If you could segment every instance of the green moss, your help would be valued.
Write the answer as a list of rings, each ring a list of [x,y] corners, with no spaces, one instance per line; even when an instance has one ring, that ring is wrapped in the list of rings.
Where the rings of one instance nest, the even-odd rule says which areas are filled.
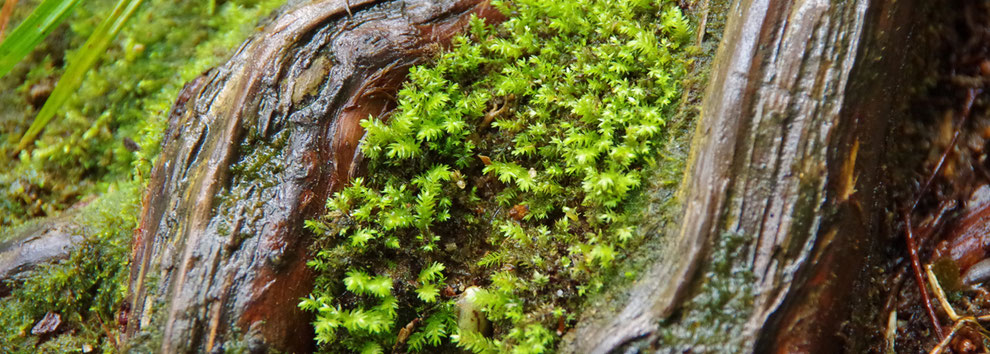
[[[23,352],[36,350],[65,351],[80,351],[84,345],[111,351],[116,348],[106,335],[116,333],[116,313],[127,290],[128,257],[132,231],[137,225],[137,215],[120,214],[120,210],[133,210],[139,207],[139,187],[135,182],[112,187],[104,196],[93,202],[75,217],[75,222],[82,226],[77,231],[82,240],[69,258],[54,264],[41,265],[21,283],[12,279],[10,284],[14,289],[11,295],[0,300],[0,344],[0,352]],[[51,341],[41,341],[37,335],[31,335],[31,329],[49,312],[60,314],[62,325],[57,329],[63,333]]]
[[[617,267],[604,276],[604,286],[607,290],[588,298],[584,306],[596,309],[581,320],[591,323],[609,320],[628,306],[630,294],[644,271],[655,264],[667,250],[667,238],[680,232],[682,214],[681,194],[685,168],[689,165],[688,157],[697,119],[701,114],[703,95],[709,80],[712,62],[722,37],[726,19],[733,5],[730,1],[716,0],[696,2],[688,14],[696,17],[706,16],[704,34],[697,43],[698,50],[687,53],[691,64],[689,72],[684,79],[684,93],[680,107],[667,128],[666,141],[657,149],[662,160],[645,180],[651,181],[644,194],[629,201],[638,212],[630,216],[640,228],[643,240],[626,255],[626,259]],[[645,338],[629,345],[640,346],[646,351],[653,343]]]
[[[469,34],[456,38],[454,47],[429,65],[413,68],[398,98],[399,108],[387,118],[363,121],[367,134],[361,149],[369,163],[369,177],[357,180],[328,201],[328,216],[306,223],[319,236],[312,267],[321,273],[313,294],[299,306],[317,313],[316,335],[326,350],[424,349],[422,345],[401,342],[401,331],[432,336],[431,346],[452,349],[454,344],[475,351],[500,350],[538,353],[554,349],[561,331],[573,324],[586,295],[600,290],[615,265],[643,240],[638,224],[647,177],[664,176],[675,186],[684,163],[676,163],[675,172],[660,172],[669,161],[658,152],[668,151],[685,129],[668,130],[666,123],[677,114],[689,65],[691,26],[675,3],[663,1],[534,1],[496,2],[511,19],[495,27],[473,18]],[[482,286],[470,299],[495,326],[491,336],[462,331],[451,321],[420,322],[453,311],[451,292],[471,285]],[[386,321],[366,310],[379,301],[346,285],[355,273],[389,283],[396,310]],[[438,282],[423,282],[414,275],[436,264],[445,265],[447,276]],[[446,296],[436,296],[437,290],[449,286]]]
[[[52,85],[62,70],[63,59],[91,33],[114,2],[110,0],[86,1],[58,32],[34,54],[0,82],[9,89],[0,90],[0,102],[7,104],[0,112],[0,167],[4,173],[0,173],[0,227],[13,225],[33,217],[52,215],[87,195],[100,194],[115,181],[141,177],[147,174],[151,161],[157,153],[165,117],[182,84],[227,58],[227,53],[254,31],[257,22],[285,0],[241,0],[225,2],[212,16],[208,11],[211,2],[179,2],[159,0],[146,1],[103,58],[103,63],[88,75],[76,94],[64,107],[31,149],[14,158],[17,140],[30,124],[41,103],[32,101],[32,91],[39,92]]]
[[[31,88],[58,76],[66,48],[79,45],[114,1],[96,0],[84,3],[74,16],[35,53],[29,63],[23,63],[1,81],[0,100],[0,169],[0,227],[0,240],[16,229],[10,227],[43,215],[52,215],[88,195],[103,195],[82,209],[75,221],[83,240],[65,261],[40,267],[15,283],[11,295],[0,300],[0,352],[50,351],[55,352],[81,351],[84,346],[111,352],[117,349],[111,339],[117,336],[118,326],[116,316],[127,288],[128,255],[133,231],[137,226],[140,197],[152,162],[158,151],[166,115],[182,84],[223,61],[235,47],[256,30],[256,24],[285,0],[242,0],[225,2],[211,14],[207,8],[214,2],[176,2],[149,0],[117,40],[99,68],[89,74],[76,96],[63,108],[64,118],[53,121],[32,150],[10,160],[17,138],[26,129],[37,110],[28,100]],[[42,338],[31,334],[31,328],[48,312],[59,313],[63,323],[57,335]]]
[[[698,294],[685,303],[679,316],[674,316],[666,321],[677,325],[662,325],[659,336],[658,345],[673,352],[700,350],[708,352],[731,353],[742,352],[746,347],[742,333],[744,329],[743,323],[752,311],[754,298],[753,283],[756,279],[746,261],[752,257],[752,248],[748,241],[752,237],[727,233],[719,236],[712,250],[712,263],[705,266]]]

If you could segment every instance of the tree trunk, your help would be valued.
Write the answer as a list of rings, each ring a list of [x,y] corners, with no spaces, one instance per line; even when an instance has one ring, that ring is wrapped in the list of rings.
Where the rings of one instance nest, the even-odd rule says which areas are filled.
[[[358,123],[370,115],[380,115],[392,108],[392,99],[409,67],[447,41],[464,26],[472,13],[484,18],[501,15],[482,1],[365,0],[304,2],[280,15],[261,33],[243,45],[227,64],[212,70],[185,86],[171,112],[158,163],[153,169],[132,254],[129,314],[124,337],[137,344],[131,349],[167,352],[215,351],[235,348],[305,352],[314,349],[310,316],[297,309],[298,300],[310,292],[314,276],[306,265],[310,234],[303,229],[303,221],[322,214],[327,196],[348,182],[360,160],[356,148],[363,133]]]
[[[864,0],[843,2],[813,1],[742,0],[733,4],[715,62],[692,149],[690,169],[682,187],[683,213],[672,228],[654,230],[659,250],[632,287],[615,289],[603,298],[625,299],[614,304],[602,299],[587,312],[562,346],[565,352],[586,353],[622,352],[630,348],[679,352],[808,352],[860,351],[883,340],[867,329],[878,310],[872,268],[884,260],[870,255],[889,245],[885,226],[888,197],[883,191],[885,146],[890,138],[888,123],[903,111],[910,92],[920,84],[923,63],[915,58],[927,48],[922,35],[927,18],[917,1]]]

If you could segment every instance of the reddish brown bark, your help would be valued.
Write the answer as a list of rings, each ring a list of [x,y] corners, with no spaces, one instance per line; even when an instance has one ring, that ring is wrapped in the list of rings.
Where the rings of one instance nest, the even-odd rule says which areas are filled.
[[[357,147],[363,132],[357,123],[370,115],[381,115],[393,107],[392,99],[408,69],[461,31],[472,13],[486,19],[502,15],[481,0],[442,1],[352,0],[306,2],[282,14],[242,46],[228,63],[205,74],[185,87],[171,114],[158,162],[152,171],[139,229],[133,247],[128,323],[124,336],[137,346],[148,346],[147,338],[161,337],[161,344],[148,350],[166,352],[216,351],[240,344],[251,350],[310,351],[314,347],[309,315],[297,309],[298,300],[310,292],[314,274],[305,266],[312,235],[303,228],[303,221],[322,214],[326,198],[350,179],[361,162]]]

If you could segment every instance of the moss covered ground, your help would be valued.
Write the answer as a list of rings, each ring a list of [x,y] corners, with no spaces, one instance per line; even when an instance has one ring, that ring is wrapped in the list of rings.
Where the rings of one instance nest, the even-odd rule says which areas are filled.
[[[0,352],[68,352],[93,350],[116,351],[117,314],[126,291],[129,248],[138,219],[140,198],[150,166],[158,152],[160,136],[169,108],[184,83],[210,68],[223,62],[283,0],[183,1],[147,0],[73,97],[30,149],[16,152],[17,141],[28,126],[63,69],[64,58],[91,33],[115,2],[111,0],[85,1],[68,20],[25,61],[0,80],[0,241],[17,234],[22,223],[56,215],[74,204],[80,204],[76,219],[83,240],[67,259],[35,269],[31,273],[12,282],[13,293],[0,301]],[[61,324],[54,333],[32,333],[32,328],[50,312],[60,314]],[[15,26],[38,2],[23,0],[12,20]]]
[[[212,1],[194,2],[147,1],[125,28],[103,58],[101,64],[87,75],[81,87],[32,147],[24,151],[17,151],[17,142],[28,127],[61,73],[66,56],[82,44],[115,3],[110,0],[95,0],[86,2],[27,59],[0,81],[0,167],[0,231],[32,218],[53,215],[88,196],[100,194],[114,183],[142,178],[147,173],[152,159],[156,156],[165,116],[183,84],[211,67],[223,62],[231,49],[240,44],[262,19],[286,0],[245,0],[224,2],[210,12]],[[36,3],[28,1],[19,6],[14,21],[26,15]]]

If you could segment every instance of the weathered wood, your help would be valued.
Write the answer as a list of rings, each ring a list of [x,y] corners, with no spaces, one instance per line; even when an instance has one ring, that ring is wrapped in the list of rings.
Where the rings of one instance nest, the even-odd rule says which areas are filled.
[[[314,274],[305,266],[311,235],[303,229],[303,221],[321,214],[328,195],[343,186],[359,166],[358,143],[363,134],[358,122],[370,115],[380,115],[392,108],[392,98],[409,67],[449,39],[465,25],[471,13],[485,18],[501,15],[481,0],[439,1],[405,0],[326,0],[305,2],[277,17],[262,33],[245,43],[228,63],[204,74],[184,88],[170,116],[161,155],[151,174],[140,225],[133,247],[128,321],[124,338],[148,350],[164,352],[217,351],[241,344],[251,351],[273,349],[295,353],[313,350],[310,316],[297,309],[298,300],[311,290]]]
[[[15,280],[19,276],[39,265],[67,258],[73,246],[83,239],[81,227],[76,221],[78,209],[73,208],[56,217],[51,217],[34,221],[6,235],[6,241],[0,243],[0,297],[5,296],[10,292],[6,285],[7,281]]]
[[[836,351],[851,343],[841,332],[862,302],[870,280],[868,253],[877,247],[886,198],[879,190],[883,153],[889,121],[903,105],[907,92],[920,76],[913,74],[908,40],[918,29],[912,23],[919,15],[910,11],[914,2],[866,1],[830,2],[826,1],[742,0],[733,5],[713,69],[692,149],[690,169],[682,190],[683,210],[678,229],[659,239],[660,253],[630,289],[620,290],[629,296],[617,310],[585,316],[563,346],[565,352],[608,352],[631,346],[677,351],[707,351],[720,344],[741,352]],[[722,311],[693,307],[692,300],[700,296],[745,297],[746,311],[724,314],[732,322],[717,324],[731,330],[713,342],[701,343],[695,338],[665,338],[663,334],[716,323],[690,323],[690,311]],[[728,260],[713,258],[715,244],[728,237],[743,238],[742,258],[729,260],[734,273],[720,274],[712,270],[714,264]],[[743,289],[712,289],[705,286],[729,277],[753,277]]]
[[[891,122],[904,119],[914,92],[925,83],[932,41],[926,27],[933,18],[930,4],[914,1],[867,1],[869,8],[862,16],[864,30],[854,51],[857,63],[850,72],[844,95],[838,103],[842,111],[834,125],[828,127],[829,140],[824,173],[825,188],[820,199],[818,225],[808,230],[810,236],[805,257],[792,278],[780,280],[789,283],[779,302],[760,329],[757,350],[784,352],[832,351],[863,352],[881,342],[874,329],[886,324],[886,316],[874,317],[883,309],[877,305],[879,293],[872,290],[884,286],[875,272],[890,253],[887,249],[903,244],[903,238],[889,236],[891,204],[887,183],[893,182],[885,165],[891,163],[888,145],[899,138],[892,135]],[[795,220],[808,219],[799,213]]]

